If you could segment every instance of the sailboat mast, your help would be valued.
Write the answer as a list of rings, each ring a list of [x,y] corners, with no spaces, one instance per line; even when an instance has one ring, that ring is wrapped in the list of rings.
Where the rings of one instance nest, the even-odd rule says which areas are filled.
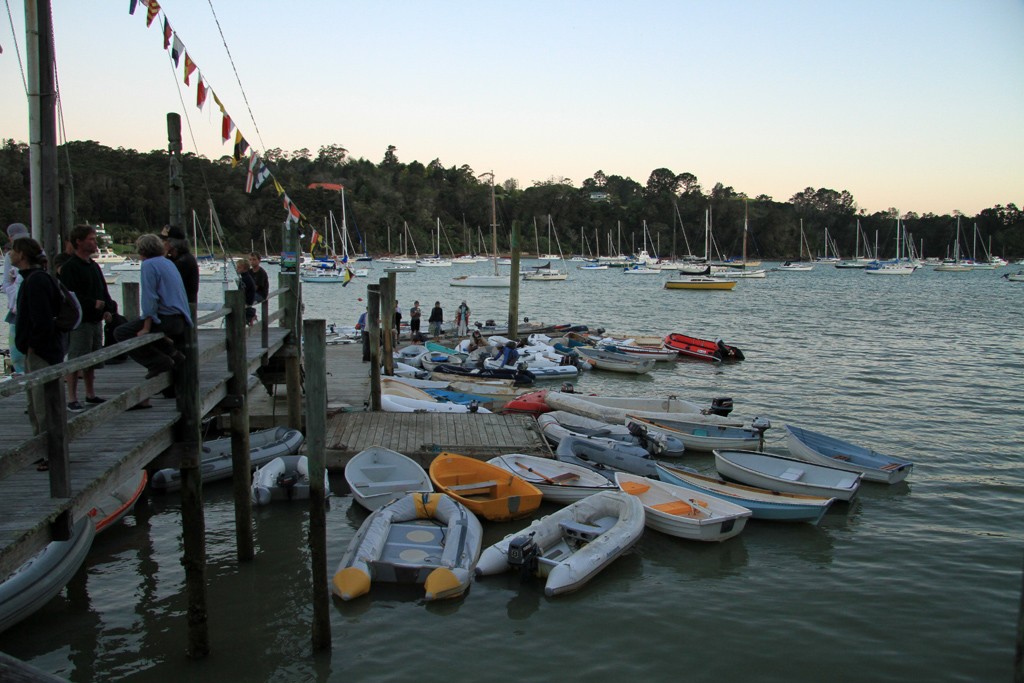
[[[494,269],[495,276],[499,275],[498,266],[497,241],[496,205],[494,183],[494,175],[491,171],[491,208],[492,230],[492,246]]]

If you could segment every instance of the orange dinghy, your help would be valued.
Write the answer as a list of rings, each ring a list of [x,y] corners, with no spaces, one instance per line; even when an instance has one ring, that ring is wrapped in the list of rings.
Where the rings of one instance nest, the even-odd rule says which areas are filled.
[[[541,491],[528,482],[503,469],[487,462],[452,453],[442,452],[430,463],[429,474],[438,491],[445,493],[460,502],[475,514],[491,521],[507,521],[531,515],[539,506],[542,498]]]

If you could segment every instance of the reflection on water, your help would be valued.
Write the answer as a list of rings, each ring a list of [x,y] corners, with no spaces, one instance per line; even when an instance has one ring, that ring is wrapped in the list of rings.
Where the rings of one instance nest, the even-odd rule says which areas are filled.
[[[751,520],[742,535],[722,543],[691,543],[648,531],[635,547],[574,594],[548,599],[539,580],[522,583],[513,573],[476,580],[462,599],[427,604],[420,586],[375,585],[368,595],[348,603],[331,599],[332,652],[310,653],[311,592],[304,503],[277,504],[255,511],[258,558],[243,564],[236,562],[230,486],[211,485],[206,489],[211,657],[198,663],[185,659],[186,623],[178,496],[146,497],[126,523],[100,536],[83,568],[62,595],[0,638],[0,649],[72,681],[409,680],[465,662],[485,662],[488,670],[532,680],[550,680],[552,660],[574,676],[668,678],[685,671],[699,680],[1008,680],[1020,587],[1024,478],[1019,466],[1024,356],[1024,288],[1008,287],[992,272],[965,273],[954,281],[930,271],[891,281],[820,267],[807,274],[774,274],[762,282],[743,281],[726,297],[662,290],[659,278],[625,278],[615,271],[573,272],[566,284],[522,287],[522,314],[538,320],[584,322],[638,335],[676,331],[725,340],[745,350],[746,362],[717,366],[696,361],[662,365],[646,380],[592,371],[575,382],[583,392],[678,396],[704,402],[716,396],[733,396],[738,414],[771,418],[768,447],[783,453],[782,424],[796,423],[915,461],[909,482],[892,487],[865,483],[854,504],[836,504],[818,527]],[[476,319],[505,317],[504,293],[449,290],[446,274],[430,270],[397,278],[400,302],[441,300],[449,316],[462,298],[468,299]],[[345,324],[355,321],[365,288],[377,275],[340,291],[307,290],[306,314]],[[367,513],[341,495],[327,513],[329,576]],[[484,525],[484,546],[526,526],[525,521]],[[681,463],[705,471],[714,469],[710,455],[686,455]],[[220,291],[204,282],[201,296],[216,302]],[[743,643],[715,651],[708,643]]]

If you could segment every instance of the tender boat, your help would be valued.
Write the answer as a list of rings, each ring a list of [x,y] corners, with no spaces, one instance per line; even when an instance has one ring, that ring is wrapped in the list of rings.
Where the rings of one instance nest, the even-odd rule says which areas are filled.
[[[689,540],[712,542],[720,542],[738,535],[745,527],[747,519],[751,517],[751,511],[745,507],[711,496],[698,496],[691,490],[664,482],[623,472],[617,472],[614,477],[620,489],[641,502],[645,512],[646,526],[666,534]]]
[[[500,412],[506,413],[517,413],[530,414],[536,416],[554,409],[546,403],[546,397],[549,390],[540,390],[521,395],[507,402]]]
[[[704,275],[686,275],[681,273],[680,277],[667,280],[664,286],[665,289],[708,290],[715,291],[726,291],[731,290],[736,286],[737,282],[733,280],[721,279]]]
[[[645,427],[639,426],[631,428],[624,425],[610,424],[565,411],[552,411],[537,416],[537,421],[543,435],[556,446],[565,437],[572,436],[594,440],[601,442],[605,440],[618,442],[643,448],[652,455],[668,457],[679,457],[684,454],[685,446],[680,440],[672,436],[649,432]]]
[[[503,379],[512,380],[515,386],[529,386],[534,383],[535,377],[529,370],[497,368],[471,368],[458,365],[442,364],[434,368],[432,375],[435,379],[439,377],[438,373],[450,380],[452,375],[459,375],[463,379]]]
[[[626,471],[643,476],[657,476],[656,463],[650,454],[643,448],[619,442],[600,441],[594,438],[563,437],[556,450],[556,458],[564,462],[587,465],[598,464],[608,468]]]
[[[704,422],[695,422],[682,419],[674,420],[629,416],[626,421],[627,428],[632,425],[649,433],[660,434],[677,439],[682,442],[688,451],[699,451],[710,452],[717,448],[734,449],[750,449],[761,450],[764,442],[764,433],[770,426],[770,422],[762,418],[756,418],[750,427],[743,427],[708,424]]]
[[[250,447],[250,464],[255,467],[262,465],[277,457],[296,453],[305,439],[300,431],[283,427],[278,427],[251,433],[249,437]],[[231,439],[227,437],[220,439],[204,442],[202,448],[201,474],[203,482],[207,483],[232,477]],[[153,489],[168,492],[180,491],[180,470],[176,468],[166,468],[153,473],[149,484]]]
[[[861,482],[861,474],[826,466],[813,464],[798,459],[750,451],[714,450],[716,468],[721,476],[749,485],[781,491],[821,497],[830,497],[850,502],[856,495]]]
[[[121,520],[132,511],[148,482],[148,474],[144,469],[131,474],[110,492],[98,500],[87,514],[94,520],[97,533],[103,531]]]
[[[308,499],[310,495],[309,465],[307,456],[290,455],[275,458],[254,472],[251,490],[251,501],[257,505],[265,505],[272,501],[302,499]],[[325,468],[324,473],[324,484],[325,498],[331,495],[328,476]]]
[[[689,489],[703,495],[711,495],[747,508],[751,511],[753,518],[776,521],[819,523],[826,513],[835,499],[783,492],[729,482],[658,462],[659,480]]]
[[[615,490],[615,486],[605,477],[586,467],[562,461],[522,454],[508,454],[491,458],[488,462],[504,469],[534,485],[543,495],[544,500],[564,504],[571,503],[604,490]]]
[[[373,512],[392,500],[417,492],[433,492],[433,486],[427,473],[417,462],[398,452],[379,446],[373,446],[358,453],[346,464],[344,476],[356,503]]]
[[[662,348],[660,338],[657,347],[633,345],[621,343],[602,341],[597,343],[598,349],[613,350],[631,356],[656,360],[654,361],[668,362],[676,360],[679,356],[674,350]]]
[[[0,584],[0,632],[4,631],[35,612],[56,596],[72,578],[82,564],[90,548],[96,533],[96,526],[90,516],[83,516],[76,521],[70,539],[63,541],[53,541],[37,554],[18,568]]]
[[[656,360],[649,358],[640,358],[616,351],[610,351],[585,347],[578,347],[574,350],[587,362],[597,369],[629,374],[646,374],[654,369]]]
[[[436,413],[490,413],[491,411],[478,405],[464,405],[455,403],[439,402],[428,394],[428,399],[416,399],[388,394],[381,394],[381,409],[386,412],[413,413],[423,413],[427,412]]]
[[[566,411],[604,422],[615,424],[624,424],[630,415],[644,417],[673,419],[677,418],[719,424],[743,425],[740,420],[727,418],[732,409],[731,399],[716,399],[708,409],[703,409],[698,404],[671,396],[664,399],[657,399],[626,397],[608,397],[585,395],[574,392],[562,391],[558,392],[550,391],[545,397],[545,402],[551,409]],[[726,406],[721,409],[715,406]]]
[[[785,425],[787,442],[791,454],[795,457],[809,462],[849,471],[863,473],[865,480],[881,483],[894,484],[905,480],[913,468],[913,463],[895,458],[864,447],[854,445],[836,438],[790,425]]]
[[[489,463],[453,453],[442,452],[430,463],[429,474],[437,490],[447,494],[464,505],[475,514],[492,521],[505,521],[528,516],[538,508],[542,499],[542,493],[530,483],[502,468]]]
[[[465,592],[471,581],[482,544],[482,527],[476,517],[462,505],[446,495],[434,493],[417,493],[404,496],[374,511],[362,524],[351,541],[332,579],[332,591],[343,600],[351,600],[367,593],[373,582],[408,583],[423,584],[427,601],[459,597]]]
[[[641,536],[644,526],[644,510],[639,500],[616,491],[603,491],[587,497],[533,522],[526,528],[510,535],[484,550],[476,567],[477,575],[489,575],[516,569],[524,579],[534,575],[545,580],[545,596],[552,597],[579,589],[603,569],[633,546]]]
[[[735,346],[730,346],[719,340],[713,341],[676,333],[672,333],[666,336],[663,343],[665,347],[676,351],[680,355],[714,362],[733,361],[741,361],[745,359],[743,352]]]

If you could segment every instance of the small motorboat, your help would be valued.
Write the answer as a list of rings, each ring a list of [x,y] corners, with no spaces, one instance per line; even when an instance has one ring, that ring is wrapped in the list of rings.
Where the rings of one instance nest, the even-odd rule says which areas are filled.
[[[678,357],[678,353],[673,350],[660,347],[643,346],[603,340],[597,343],[598,349],[611,350],[630,356],[648,359],[652,359],[656,361],[665,362],[675,361]]]
[[[427,473],[417,462],[398,452],[379,446],[373,446],[358,453],[346,464],[344,476],[356,502],[371,511],[376,510],[392,500],[417,492],[433,492],[433,486]]]
[[[716,362],[731,361],[741,361],[745,359],[743,352],[736,347],[725,344],[721,339],[713,341],[676,333],[672,333],[666,336],[663,343],[666,348],[672,349],[683,356]]]
[[[617,472],[615,476],[617,485],[623,492],[635,497],[643,504],[646,518],[646,526],[666,534],[689,540],[712,542],[720,542],[738,535],[744,528],[752,513],[745,507],[711,496],[698,496],[691,490],[664,482],[623,472]]]
[[[413,413],[435,412],[440,413],[490,413],[491,411],[478,405],[471,404],[467,405],[438,401],[428,394],[426,399],[417,399],[387,394],[381,394],[381,409],[386,412]]]
[[[310,498],[310,486],[309,465],[307,455],[293,455],[276,457],[254,472],[251,493],[252,502],[257,505],[264,505],[273,501],[306,499]],[[324,484],[325,498],[331,495],[328,476],[325,468],[324,473]]]
[[[764,433],[770,426],[770,422],[762,418],[755,418],[751,427],[743,427],[708,424],[704,422],[694,422],[683,419],[675,420],[648,418],[637,416],[629,416],[626,421],[626,426],[635,425],[635,429],[643,429],[650,433],[674,437],[683,443],[688,451],[697,451],[710,452],[717,448],[734,449],[762,449],[764,441]]]
[[[639,500],[616,491],[603,491],[587,497],[533,522],[526,528],[510,535],[484,550],[476,567],[476,574],[483,576],[516,569],[524,579],[535,576],[545,580],[545,596],[552,597],[579,589],[603,569],[633,546],[642,535],[644,526],[644,510]]]
[[[298,430],[284,427],[278,427],[251,433],[249,437],[250,447],[250,464],[255,467],[265,464],[276,457],[295,454],[304,442],[304,435]],[[202,446],[201,474],[203,482],[207,483],[231,477],[232,473],[231,439],[228,437],[204,442]],[[150,485],[153,489],[166,492],[180,491],[180,470],[176,468],[165,468],[153,473],[150,479]]]
[[[535,415],[539,415],[553,410],[547,403],[545,399],[549,390],[540,390],[521,395],[507,402],[500,412],[507,413],[519,413]]]
[[[817,464],[863,474],[866,481],[893,484],[904,481],[913,469],[913,463],[899,459],[819,433],[785,424],[787,442],[790,452],[794,457]]]
[[[860,473],[814,464],[794,458],[750,451],[714,450],[716,468],[721,476],[749,485],[781,491],[821,497],[829,497],[851,502],[858,492],[862,477]]]
[[[564,411],[551,411],[537,416],[537,423],[546,439],[557,446],[564,437],[574,436],[603,442],[607,440],[640,447],[648,451],[651,455],[669,457],[681,457],[685,451],[685,445],[676,437],[650,432],[644,427],[639,425],[631,428],[625,425],[608,423]]]
[[[602,442],[591,438],[563,437],[556,450],[556,458],[562,461],[586,466],[601,465],[605,467],[629,472],[644,476],[657,476],[656,462],[647,450],[643,448],[619,442]]]
[[[663,399],[659,398],[613,397],[586,395],[572,391],[550,391],[545,397],[545,401],[552,410],[561,410],[604,422],[623,425],[630,415],[650,418],[683,419],[714,424],[742,425],[742,420],[727,417],[732,413],[733,402],[730,398],[717,398],[712,400],[710,407],[704,408],[695,403],[672,396]]]
[[[690,275],[680,274],[680,277],[667,280],[664,286],[665,289],[708,290],[715,291],[726,291],[731,290],[738,284],[732,280],[722,279],[705,275]]]
[[[447,494],[464,505],[475,514],[492,521],[506,521],[530,515],[538,508],[542,499],[542,494],[536,487],[505,469],[489,463],[453,453],[442,452],[431,462],[428,472],[437,490]]]
[[[751,511],[753,518],[776,521],[819,523],[835,499],[783,492],[733,483],[658,462],[659,480],[689,489],[703,495],[711,495],[747,508]]]
[[[543,495],[544,500],[564,504],[571,503],[604,490],[616,490],[615,486],[609,479],[587,467],[552,459],[522,454],[508,454],[492,458],[488,462],[504,469],[534,485]]]
[[[87,513],[94,521],[97,533],[103,531],[121,520],[132,511],[148,482],[148,474],[144,469],[131,474],[107,494],[101,497]]]
[[[367,593],[373,582],[408,583],[423,584],[427,601],[459,597],[466,591],[472,579],[481,548],[483,531],[480,522],[467,508],[448,496],[436,493],[416,493],[406,495],[374,511],[362,524],[351,541],[331,581],[332,592],[343,600],[351,600]]]
[[[0,632],[4,631],[35,612],[57,595],[71,579],[82,564],[91,546],[96,533],[96,527],[92,517],[84,516],[76,521],[69,540],[51,542],[36,555],[22,565],[0,584]]]
[[[536,378],[528,370],[497,368],[471,368],[459,365],[445,364],[440,364],[433,369],[432,374],[439,373],[446,375],[459,375],[463,378],[478,379],[512,379],[515,386],[531,386]]]

